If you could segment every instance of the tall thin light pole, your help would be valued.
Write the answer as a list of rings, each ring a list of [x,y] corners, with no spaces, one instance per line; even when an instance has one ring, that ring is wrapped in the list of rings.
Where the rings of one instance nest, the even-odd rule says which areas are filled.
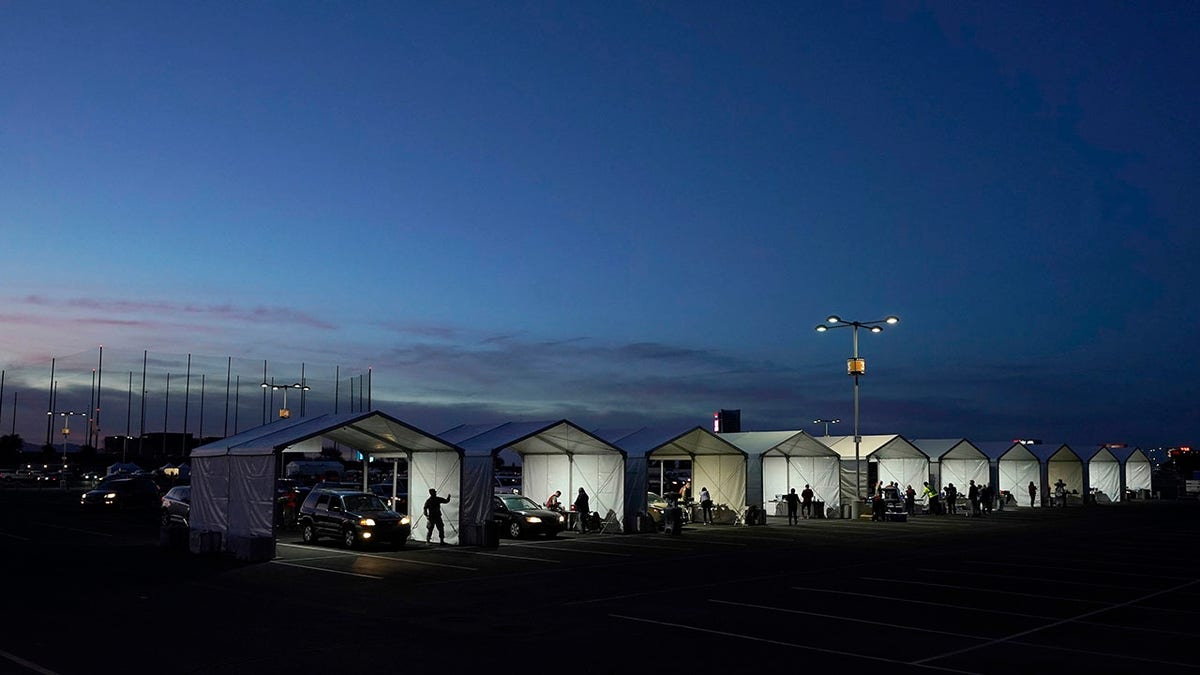
[[[85,432],[85,438],[84,445],[91,445],[95,447],[92,441],[92,435],[93,419],[92,415],[96,408],[96,388],[97,372],[94,368],[92,371],[92,380],[89,403],[88,414],[85,420],[87,424],[87,428]]]
[[[226,385],[225,408],[223,438],[228,436],[229,420],[229,403],[231,375],[231,357],[227,357],[227,370]]]
[[[899,318],[893,315],[881,320],[865,322],[845,320],[836,315],[830,315],[824,323],[815,327],[816,332],[824,332],[832,328],[850,327],[852,331],[852,356],[847,362],[847,373],[854,377],[853,400],[853,425],[855,456],[855,500],[852,507],[852,517],[857,519],[862,503],[861,440],[859,425],[859,377],[865,373],[865,360],[858,356],[858,327],[865,327],[875,334],[883,331],[883,324],[893,325],[899,322]]]
[[[96,382],[96,388],[95,407],[93,411],[94,418],[92,424],[93,441],[92,445],[94,449],[101,443],[101,398],[103,359],[103,345],[101,344],[99,348]]]
[[[129,371],[129,378],[127,398],[127,419],[126,432],[122,446],[122,464],[125,464],[127,460],[127,453],[128,441],[130,437],[131,431],[132,392],[133,375],[133,371]]]
[[[50,378],[49,399],[47,410],[53,411],[55,406],[54,392],[55,388],[55,358],[52,357]],[[51,433],[53,426],[53,420],[52,416],[48,416],[45,445],[51,445]]]

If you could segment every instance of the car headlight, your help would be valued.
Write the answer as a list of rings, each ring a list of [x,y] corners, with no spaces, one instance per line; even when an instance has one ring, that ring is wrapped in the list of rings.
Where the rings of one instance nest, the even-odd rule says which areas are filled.
[[[560,523],[565,523],[566,521],[566,516],[564,515],[560,515],[559,514],[558,519]]]
[[[373,518],[364,518],[359,520],[359,525],[366,527],[374,527],[376,524]]]
[[[113,492],[112,492],[104,494],[104,499],[114,499],[117,497],[117,493]]]
[[[408,525],[412,522],[409,516],[403,516],[400,520],[400,524],[403,525]]]
[[[527,522],[533,524],[542,523],[542,518],[535,516],[527,516],[526,519]]]

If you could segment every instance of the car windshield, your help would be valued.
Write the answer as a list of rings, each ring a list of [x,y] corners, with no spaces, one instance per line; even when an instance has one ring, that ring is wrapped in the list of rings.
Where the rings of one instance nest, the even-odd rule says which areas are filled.
[[[508,510],[519,510],[540,509],[541,507],[531,499],[525,496],[519,495],[500,495],[499,498]]]
[[[385,511],[386,507],[380,498],[373,494],[363,494],[361,495],[348,495],[343,498],[346,510],[352,512]]]

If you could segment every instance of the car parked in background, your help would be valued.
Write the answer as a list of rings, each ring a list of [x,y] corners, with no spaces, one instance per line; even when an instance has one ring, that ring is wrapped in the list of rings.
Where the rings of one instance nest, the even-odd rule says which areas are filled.
[[[158,486],[150,477],[129,477],[103,481],[99,486],[81,494],[80,500],[81,506],[94,507],[106,507],[122,509],[150,509],[160,506],[161,498]]]
[[[377,483],[369,486],[369,490],[380,497],[384,502],[388,508],[399,513],[408,513],[408,500],[406,483],[401,483],[396,486],[396,495],[393,502],[393,488],[391,483]]]
[[[370,492],[314,488],[305,499],[299,511],[298,520],[304,543],[313,544],[323,537],[334,538],[347,548],[362,544],[386,542],[398,548],[403,547],[411,532],[411,522],[408,516],[389,510],[380,497]]]
[[[536,535],[543,535],[551,539],[567,528],[567,517],[564,513],[547,509],[526,496],[510,493],[508,494],[494,494],[493,499],[493,520],[501,534],[514,538]]]
[[[666,498],[654,492],[647,492],[648,515],[659,529],[664,528],[664,514],[669,505]],[[688,509],[680,508],[681,520],[681,524],[688,524]]]
[[[165,527],[177,526],[189,527],[190,511],[190,485],[181,485],[170,489],[161,497],[161,524]]]

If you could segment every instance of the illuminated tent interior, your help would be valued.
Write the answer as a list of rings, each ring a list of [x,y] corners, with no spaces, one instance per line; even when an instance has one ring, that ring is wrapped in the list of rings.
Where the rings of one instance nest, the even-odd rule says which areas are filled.
[[[1029,446],[1032,452],[1042,461],[1045,471],[1047,486],[1045,496],[1048,500],[1053,498],[1055,484],[1060,480],[1064,481],[1066,491],[1069,495],[1082,496],[1086,491],[1084,472],[1084,466],[1078,455],[1066,443],[1056,446]]]
[[[1137,493],[1152,490],[1152,465],[1147,455],[1139,448],[1130,449],[1124,448],[1122,449],[1114,449],[1113,453],[1121,460],[1123,472],[1123,481],[1124,489]]]
[[[1028,486],[1031,481],[1037,489],[1033,506],[1040,507],[1047,496],[1046,489],[1042,474],[1042,461],[1023,444],[1009,441],[1000,442],[980,442],[976,445],[995,462],[997,468],[999,491],[1009,491],[1013,496],[1016,506],[1028,507],[1030,503],[1028,491]]]
[[[1091,450],[1091,455],[1087,462],[1087,484],[1089,489],[1095,495],[1096,503],[1108,503],[1121,501],[1121,485],[1120,462],[1107,447],[1100,446]]]
[[[874,464],[876,468],[876,481],[882,481],[886,484],[895,481],[903,491],[910,484],[916,489],[929,479],[929,458],[918,448],[901,435],[862,435],[859,450],[860,461]],[[853,436],[821,437],[820,441],[833,449],[841,458],[841,491],[845,500],[850,500],[855,493],[855,448]],[[868,468],[864,463],[861,475],[861,495],[870,495],[870,488],[867,484]]]
[[[357,451],[364,457],[409,459],[409,494],[416,494],[435,486],[442,492],[457,492],[460,484],[460,449],[409,424],[378,411],[280,419],[191,450],[191,548],[194,553],[225,551],[242,560],[267,560],[274,556],[275,527],[274,516],[276,479],[281,476],[284,453],[319,453],[325,439]],[[454,502],[444,506],[448,543],[458,530],[457,507]]]
[[[742,450],[747,455],[747,503],[758,504],[766,508],[769,515],[774,511],[766,505],[766,501],[780,498],[794,488],[799,495],[808,484],[814,492],[814,501],[824,502],[825,508],[840,509],[841,494],[840,475],[840,457],[828,446],[804,431],[757,431],[721,433],[720,437]]]
[[[509,422],[501,424],[460,425],[441,433],[439,437],[464,449],[462,512],[467,544],[489,544],[486,525],[493,517],[494,458],[503,450],[511,450],[521,457],[522,492],[541,506],[552,491],[561,491],[563,508],[570,508],[581,486],[589,496],[589,509],[602,517],[605,531],[621,531],[625,510],[624,478],[625,458],[621,450],[566,420],[546,422]]]
[[[971,480],[980,486],[991,484],[991,462],[988,456],[978,447],[965,439],[918,439],[911,442],[931,459],[931,474],[935,477],[937,489],[951,482],[965,495]]]

